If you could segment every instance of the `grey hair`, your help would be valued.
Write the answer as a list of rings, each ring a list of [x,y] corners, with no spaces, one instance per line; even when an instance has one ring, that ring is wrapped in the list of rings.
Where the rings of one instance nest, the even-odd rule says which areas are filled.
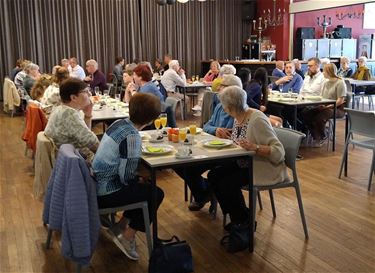
[[[26,65],[25,70],[26,73],[29,74],[31,70],[39,70],[39,66],[37,64],[33,63],[30,63]]]
[[[236,73],[236,69],[233,65],[229,64],[224,64],[220,69],[219,73],[221,77],[222,76],[227,74],[231,74],[235,75]]]
[[[219,94],[220,103],[221,102],[223,106],[223,108],[224,108],[228,109],[233,112],[240,113],[248,109],[247,100],[247,93],[241,88],[237,86],[230,86],[225,88]]]
[[[86,67],[87,65],[91,66],[91,65],[95,67],[95,69],[98,69],[98,64],[96,60],[92,59],[91,59],[87,61],[86,62]]]
[[[343,55],[340,59],[340,62],[342,62],[350,64],[350,61],[348,57],[344,56]]]
[[[173,69],[178,66],[179,66],[179,64],[178,60],[171,60],[168,65],[170,66],[168,67]]]
[[[63,65],[70,62],[69,61],[68,59],[62,59],[61,61],[61,65]]]
[[[364,61],[364,63],[367,63],[367,57],[365,56],[361,56],[358,58],[358,62],[360,60]]]

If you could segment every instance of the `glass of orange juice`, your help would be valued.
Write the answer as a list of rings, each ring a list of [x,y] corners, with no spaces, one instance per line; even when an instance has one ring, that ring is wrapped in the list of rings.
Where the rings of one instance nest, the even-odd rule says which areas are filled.
[[[167,115],[166,113],[162,113],[162,115],[161,113],[159,117],[161,124],[162,128],[166,127],[167,123]]]
[[[185,141],[187,134],[187,130],[186,128],[183,128],[179,129],[179,138],[183,145],[184,140]]]
[[[159,130],[161,125],[161,120],[158,118],[154,120],[154,125],[157,130],[157,131],[159,134]]]
[[[194,137],[196,134],[196,128],[197,130],[196,124],[190,124],[189,127],[189,131],[192,137],[191,139],[192,143],[191,143],[193,146],[194,142]]]

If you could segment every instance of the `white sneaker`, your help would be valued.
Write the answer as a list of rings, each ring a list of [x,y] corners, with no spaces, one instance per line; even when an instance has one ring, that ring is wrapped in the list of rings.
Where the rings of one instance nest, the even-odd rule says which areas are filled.
[[[201,111],[197,111],[197,112],[193,114],[193,116],[198,117],[202,116],[201,115]]]
[[[113,241],[117,246],[129,259],[134,260],[139,260],[139,255],[136,250],[136,244],[135,239],[131,240],[129,240],[125,239],[123,235],[121,234],[118,235],[113,237]]]
[[[198,105],[195,105],[192,109],[192,110],[197,111],[201,111],[202,107]]]

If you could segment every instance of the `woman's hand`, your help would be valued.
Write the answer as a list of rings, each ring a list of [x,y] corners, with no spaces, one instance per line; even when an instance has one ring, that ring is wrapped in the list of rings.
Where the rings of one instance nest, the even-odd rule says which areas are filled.
[[[217,128],[215,134],[217,137],[225,139],[229,139],[231,136],[231,130],[226,128]]]
[[[92,103],[90,99],[90,105],[89,103],[86,107],[85,106],[82,110],[84,114],[85,118],[91,118],[92,116],[93,103]]]
[[[249,151],[255,151],[257,148],[256,149],[257,145],[253,143],[252,143],[247,140],[240,140],[238,144],[243,148]]]

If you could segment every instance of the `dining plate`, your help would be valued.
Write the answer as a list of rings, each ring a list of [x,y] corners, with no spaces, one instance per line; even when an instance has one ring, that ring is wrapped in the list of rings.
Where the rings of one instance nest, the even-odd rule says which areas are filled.
[[[149,139],[149,142],[152,143],[160,143],[164,142],[164,138],[158,139],[151,139],[153,138]]]
[[[142,153],[148,155],[164,155],[169,153],[173,151],[174,150],[173,146],[167,145],[160,145],[157,144],[153,145],[146,145],[142,146]]]
[[[221,148],[229,146],[233,144],[233,140],[223,139],[217,140],[219,139],[212,140],[212,139],[210,140],[206,140],[202,142],[203,146],[211,148]]]

